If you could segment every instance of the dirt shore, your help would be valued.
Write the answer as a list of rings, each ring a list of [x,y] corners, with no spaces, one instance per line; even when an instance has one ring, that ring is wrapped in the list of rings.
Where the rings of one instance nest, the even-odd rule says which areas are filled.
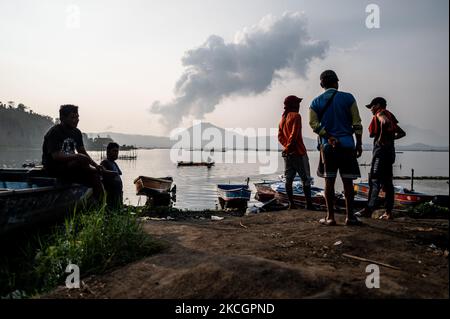
[[[50,298],[445,298],[449,298],[448,251],[448,220],[421,220],[402,217],[390,222],[364,218],[364,226],[356,227],[343,226],[344,216],[337,216],[338,226],[330,227],[319,225],[318,220],[325,213],[296,210],[273,212],[241,217],[226,216],[224,220],[219,221],[192,219],[173,221],[146,220],[144,230],[168,245],[164,252],[115,270],[105,275],[85,278],[81,289],[69,290],[61,286],[45,297]],[[380,289],[370,289],[366,288],[366,266],[371,263],[348,258],[344,254],[365,258],[393,266],[399,269],[380,266]]]

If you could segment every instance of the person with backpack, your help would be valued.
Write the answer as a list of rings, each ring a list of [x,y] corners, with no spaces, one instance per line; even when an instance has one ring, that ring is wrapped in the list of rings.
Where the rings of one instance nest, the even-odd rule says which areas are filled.
[[[319,177],[325,178],[325,197],[327,208],[327,217],[318,221],[323,225],[331,226],[336,224],[334,213],[335,182],[338,170],[343,181],[346,207],[346,225],[357,225],[362,224],[353,213],[353,201],[354,197],[353,180],[361,177],[357,159],[362,155],[362,125],[356,101],[352,94],[337,90],[339,80],[336,73],[332,70],[326,70],[320,76],[320,85],[326,91],[314,99],[310,106],[309,122],[312,129],[318,136],[320,156],[320,160],[317,173]],[[353,136],[355,134],[356,144]]]

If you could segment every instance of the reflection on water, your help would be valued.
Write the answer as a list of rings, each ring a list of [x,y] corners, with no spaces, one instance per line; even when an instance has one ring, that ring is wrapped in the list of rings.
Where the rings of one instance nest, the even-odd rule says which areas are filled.
[[[250,177],[251,188],[253,192],[252,199],[255,191],[253,183],[266,179],[277,179],[278,175],[283,174],[284,164],[280,153],[276,152],[271,153],[276,160],[276,170],[270,174],[260,174],[259,169],[261,165],[266,167],[267,163],[218,163],[210,169],[203,167],[179,167],[170,160],[170,150],[154,149],[156,150],[138,150],[138,159],[133,161],[123,160],[116,161],[123,171],[124,195],[125,201],[134,204],[145,204],[145,199],[135,195],[133,180],[140,175],[156,177],[172,176],[177,187],[177,201],[174,205],[179,208],[200,209],[215,208],[218,204],[215,185],[223,183],[244,183],[246,178]],[[404,152],[397,155],[396,165],[394,169],[394,175],[410,175],[413,167],[417,176],[449,176],[449,152]],[[41,150],[0,149],[0,167],[19,167],[26,162],[40,162]],[[447,181],[415,181],[414,186],[415,190],[435,194],[449,194],[449,186]],[[323,180],[315,175],[320,153],[313,151],[308,153],[310,160],[312,177],[315,177],[315,185],[323,188]],[[359,163],[371,163],[371,152],[364,152],[363,156],[359,159]],[[363,179],[367,179],[370,166],[360,166]],[[215,152],[218,156],[233,160],[233,152],[229,151],[224,154]],[[410,187],[410,180],[395,181],[395,184]],[[100,159],[100,152],[89,152],[97,163]],[[236,151],[236,156],[242,158],[247,156],[246,151]],[[342,183],[337,181],[337,190],[342,190]]]

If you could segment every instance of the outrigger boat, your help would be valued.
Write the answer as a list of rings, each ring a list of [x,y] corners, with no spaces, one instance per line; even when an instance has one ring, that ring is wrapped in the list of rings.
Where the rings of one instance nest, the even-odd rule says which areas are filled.
[[[247,177],[247,184],[221,184],[217,185],[217,189],[219,201],[222,209],[227,208],[242,208],[247,207],[247,203],[250,199],[251,193],[248,183],[249,179]]]
[[[10,234],[18,230],[26,229],[61,219],[68,214],[78,205],[86,204],[92,193],[92,189],[78,184],[66,183],[56,178],[49,177],[43,169],[32,168],[34,169],[0,169],[0,235]]]
[[[178,167],[183,166],[207,166],[205,167],[210,168],[216,164],[213,162],[189,162],[179,161],[177,164]]]
[[[403,187],[399,186],[394,186],[394,205],[397,207],[413,206],[421,203],[430,201],[435,197],[432,195],[426,194],[409,190]],[[367,199],[369,194],[370,186],[368,182],[361,182],[359,183],[355,183],[354,188],[356,193],[361,196]],[[383,200],[386,194],[382,191],[380,191],[379,196]]]

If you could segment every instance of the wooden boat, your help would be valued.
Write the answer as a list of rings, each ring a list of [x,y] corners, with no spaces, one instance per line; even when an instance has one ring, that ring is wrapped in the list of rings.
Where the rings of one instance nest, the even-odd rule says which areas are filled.
[[[311,189],[312,201],[315,206],[322,209],[326,209],[326,203],[324,195],[324,189],[312,186]],[[294,181],[293,186],[293,191],[294,203],[298,206],[306,206],[306,199],[303,190],[301,182],[297,181]],[[284,204],[289,204],[289,201],[286,192],[284,183],[280,182],[278,183],[272,184],[272,188],[276,191],[275,197],[279,203]],[[335,193],[335,197],[334,206],[336,210],[345,209],[346,205],[345,201],[345,197],[343,193]],[[361,209],[367,205],[367,199],[361,196],[355,195],[353,205],[354,209]]]
[[[177,164],[177,166],[207,166],[205,167],[210,168],[216,164],[213,162],[189,162],[179,161]]]
[[[235,184],[218,184],[217,187],[218,196],[220,205],[221,205],[222,209],[227,208],[238,208],[247,207],[247,202],[249,201],[251,194],[248,184],[241,184],[243,185]]]
[[[173,181],[172,177],[168,177],[156,178],[144,176],[138,176],[134,181],[136,188],[136,195],[147,195],[145,196],[153,195],[159,195],[167,193],[167,195],[170,191]]]
[[[92,190],[88,187],[77,184],[69,184],[48,176],[42,169],[0,169],[0,235],[10,234],[18,230],[23,230],[63,218],[67,214],[73,212],[74,207],[86,203],[92,194]]]
[[[255,199],[264,203],[269,201],[275,198],[276,191],[271,188],[271,185],[278,182],[279,181],[265,181],[258,183],[254,183],[256,190]]]
[[[431,201],[435,196],[409,190],[399,186],[394,186],[394,205],[398,207],[413,206],[424,202]],[[370,187],[368,182],[361,182],[359,183],[355,183],[354,188],[356,193],[364,198],[368,198],[369,191]],[[385,195],[384,191],[380,191],[379,198],[384,199]]]
[[[294,203],[299,206],[306,206],[306,199],[303,190],[301,182],[297,181],[293,181],[293,195]],[[286,191],[284,182],[279,182],[271,185],[271,189],[275,191],[275,198],[281,203],[285,204],[289,204],[289,202]],[[326,207],[325,199],[323,194],[324,190],[320,188],[311,186],[311,195],[313,204],[320,207]]]

